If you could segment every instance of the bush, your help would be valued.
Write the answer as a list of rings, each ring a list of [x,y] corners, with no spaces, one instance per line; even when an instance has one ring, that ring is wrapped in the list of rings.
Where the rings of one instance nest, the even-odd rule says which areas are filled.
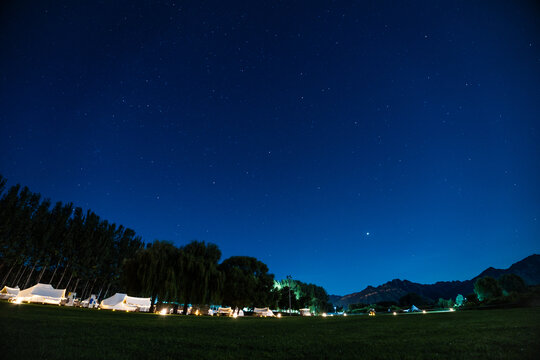
[[[478,306],[479,302],[477,295],[475,293],[471,293],[471,294],[466,295],[464,301],[464,306],[467,308]]]
[[[451,299],[445,300],[447,299],[439,298],[439,300],[435,303],[435,307],[440,308],[450,308],[454,306],[454,301]]]
[[[523,279],[517,275],[513,274],[505,274],[498,279],[498,283],[501,289],[502,289],[503,295],[508,295],[513,292],[518,293],[526,291],[527,287]]]
[[[361,309],[366,307],[370,305],[368,304],[362,303],[359,303],[355,304],[349,304],[348,306],[348,310],[351,311]]]
[[[409,307],[413,305],[419,306],[427,304],[427,300],[425,299],[421,296],[415,293],[409,293],[401,297],[399,301],[399,305],[403,307]]]
[[[479,301],[483,301],[489,299],[498,297],[502,295],[502,290],[497,280],[492,277],[487,276],[477,280],[474,285],[474,291],[477,296]]]

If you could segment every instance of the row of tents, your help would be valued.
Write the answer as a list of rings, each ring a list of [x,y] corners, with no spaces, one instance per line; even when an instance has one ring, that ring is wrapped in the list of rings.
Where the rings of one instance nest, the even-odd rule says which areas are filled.
[[[5,286],[0,290],[0,299],[7,299],[12,302],[17,303],[27,302],[28,303],[36,303],[73,306],[73,297],[66,298],[65,293],[66,289],[54,289],[51,284],[45,284],[39,283],[22,291],[17,287],[13,288]],[[148,312],[151,306],[151,302],[150,298],[141,298],[128,296],[127,294],[116,293],[116,294],[103,300],[98,306],[103,309],[126,311],[135,311]],[[97,304],[97,300],[94,295],[89,298],[82,301],[82,305],[86,307],[92,307]]]
[[[7,299],[11,302],[18,303],[24,302],[72,306],[74,305],[74,297],[72,294],[66,298],[66,289],[54,289],[51,284],[45,284],[39,283],[31,287],[21,291],[18,287],[13,288],[5,286],[0,290],[0,299]],[[98,306],[95,295],[82,301],[80,305],[84,307],[98,307],[102,309],[125,311],[130,311],[149,312],[151,305],[151,299],[128,296],[127,294],[117,293],[112,296],[103,300]],[[220,307],[217,311],[209,310],[209,315],[221,315],[237,317],[238,316],[244,316],[244,311],[237,309]],[[275,317],[274,313],[267,307],[265,308],[254,308],[254,315],[262,317]]]

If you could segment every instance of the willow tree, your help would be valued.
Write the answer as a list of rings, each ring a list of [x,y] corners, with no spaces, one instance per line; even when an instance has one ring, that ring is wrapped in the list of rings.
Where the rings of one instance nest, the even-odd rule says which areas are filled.
[[[179,273],[178,265],[180,257],[180,250],[170,243],[162,241],[155,241],[148,245],[146,249],[142,249],[135,253],[134,257],[125,261],[123,267],[122,278],[127,290],[137,295],[151,298],[152,310],[157,298],[158,302],[174,300],[178,295],[178,281],[177,277]]]
[[[267,265],[253,257],[239,256],[233,256],[223,261],[219,267],[225,278],[222,294],[223,304],[241,308],[246,307],[259,307],[268,306],[271,301],[272,296],[271,292],[273,287],[274,279],[274,275],[269,273]]]
[[[209,302],[216,301],[220,298],[220,294],[223,284],[223,276],[218,267],[218,263],[221,256],[221,252],[216,244],[194,241],[181,248],[181,255],[178,265],[180,270],[179,277],[179,285],[180,299],[184,304],[183,313],[187,314],[188,304],[204,304]]]

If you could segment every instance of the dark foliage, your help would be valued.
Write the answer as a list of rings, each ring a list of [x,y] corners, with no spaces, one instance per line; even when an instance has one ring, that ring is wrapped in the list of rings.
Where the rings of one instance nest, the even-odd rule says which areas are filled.
[[[498,297],[502,295],[502,290],[497,280],[490,276],[486,276],[477,280],[474,285],[474,291],[480,301],[482,301],[493,298]]]
[[[70,203],[66,204],[58,202],[53,205],[39,194],[33,193],[26,187],[16,185],[6,190],[6,180],[0,176],[0,278],[2,285],[17,286],[24,288],[39,282],[52,284],[55,288],[65,288],[69,291],[77,293],[79,297],[85,297],[93,293],[103,297],[118,289],[120,272],[124,259],[130,257],[143,246],[143,241],[131,229],[103,220],[90,210],[86,212]]]
[[[268,267],[263,263],[252,257],[239,256],[235,256],[225,260],[219,267],[225,277],[225,285],[223,289],[222,297],[224,305],[242,308],[246,306],[249,307],[260,307],[267,306],[270,302],[274,276],[268,273]]]
[[[413,305],[420,306],[426,305],[430,302],[421,296],[415,293],[408,293],[400,298],[399,300],[399,304],[400,306],[409,307]]]
[[[526,291],[527,287],[523,279],[517,275],[513,274],[505,274],[498,279],[499,286],[502,290],[504,295],[508,295],[513,292],[517,292],[518,293]]]
[[[289,308],[289,290],[290,288],[291,309],[296,310],[303,308],[308,308],[313,312],[317,313],[334,311],[334,307],[329,301],[329,297],[324,288],[313,284],[304,283],[298,280],[290,279],[286,279],[275,282],[274,291],[274,299],[276,308],[285,310]]]

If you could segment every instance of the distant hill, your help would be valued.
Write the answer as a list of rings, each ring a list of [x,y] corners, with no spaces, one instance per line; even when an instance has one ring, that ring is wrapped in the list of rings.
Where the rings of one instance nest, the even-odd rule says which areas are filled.
[[[443,281],[432,284],[424,284],[416,283],[406,280],[395,279],[377,287],[369,286],[362,291],[343,296],[330,295],[330,302],[336,306],[348,306],[349,304],[364,303],[368,304],[384,301],[393,301],[398,302],[400,298],[408,293],[414,292],[432,301],[442,298],[453,298],[459,294],[465,295],[473,292],[474,284],[477,279],[487,276],[491,276],[497,278],[505,274],[512,273],[522,277],[525,282],[529,285],[536,285],[540,284],[540,255],[534,254],[512,265],[507,269],[497,269],[490,267],[472,279],[463,281]]]
[[[343,296],[337,295],[329,295],[329,302],[335,305],[342,297]]]

